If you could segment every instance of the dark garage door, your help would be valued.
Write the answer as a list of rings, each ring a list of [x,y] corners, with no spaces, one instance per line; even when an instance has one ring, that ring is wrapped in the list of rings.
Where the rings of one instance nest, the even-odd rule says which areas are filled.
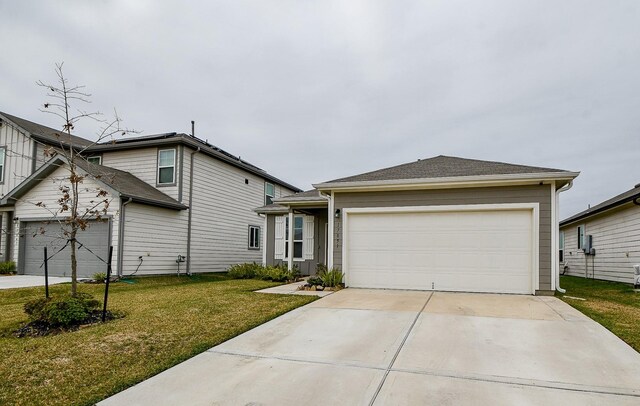
[[[65,245],[66,241],[61,235],[61,226],[57,223],[46,224],[42,222],[25,222],[22,235],[23,259],[21,268],[24,274],[31,275],[44,275],[43,258],[43,247],[48,246],[48,256],[52,255]],[[86,230],[78,232],[77,240],[87,247],[102,259],[106,260],[108,253],[110,223],[93,221]],[[90,278],[98,272],[106,273],[106,264],[99,259],[85,248],[81,248],[77,250],[78,266],[78,278]],[[64,276],[69,277],[71,273],[70,246],[69,246],[49,260],[48,268],[50,276]],[[43,227],[44,234],[39,233]]]

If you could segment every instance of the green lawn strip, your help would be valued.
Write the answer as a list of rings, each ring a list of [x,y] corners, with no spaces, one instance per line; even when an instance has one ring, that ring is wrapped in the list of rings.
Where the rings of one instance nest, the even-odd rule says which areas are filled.
[[[640,293],[634,292],[632,285],[621,283],[588,279],[564,275],[561,279],[561,287],[567,291],[564,295],[558,293],[558,297],[608,329],[635,349],[640,352],[640,302]],[[586,300],[578,300],[570,297],[582,298]]]
[[[96,325],[73,332],[44,337],[17,339],[10,333],[27,319],[21,307],[25,302],[43,294],[43,288],[29,288],[0,291],[0,404],[25,405],[89,405],[158,373],[209,348],[317,298],[305,296],[258,294],[255,290],[277,285],[276,283],[253,280],[231,280],[219,275],[198,275],[192,278],[172,276],[137,278],[134,284],[118,283],[111,285],[110,309],[126,313],[126,317],[101,325]],[[83,285],[79,289],[102,299],[103,285]],[[69,291],[69,285],[55,285],[50,288],[53,295]]]

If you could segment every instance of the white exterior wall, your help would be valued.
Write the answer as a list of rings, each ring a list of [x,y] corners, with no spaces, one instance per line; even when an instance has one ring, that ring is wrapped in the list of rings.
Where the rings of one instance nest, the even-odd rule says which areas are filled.
[[[60,196],[59,186],[63,183],[63,179],[68,176],[69,172],[64,166],[55,171],[46,179],[35,186],[15,203],[14,216],[13,231],[14,243],[13,260],[18,262],[20,249],[20,221],[32,221],[37,219],[48,220],[53,218],[58,205],[56,201]],[[116,256],[118,244],[118,236],[119,210],[120,198],[109,191],[110,205],[107,213],[111,218],[111,244],[114,248],[113,273],[117,274],[117,265]],[[80,207],[90,207],[90,201],[96,198],[95,191],[99,188],[105,188],[102,184],[88,178],[82,184],[82,190],[80,194]],[[35,206],[39,202],[43,202],[47,208]],[[81,231],[77,238],[81,241]]]
[[[233,264],[254,261],[261,264],[265,230],[264,219],[252,210],[263,205],[265,179],[200,153],[195,156],[191,256],[191,271],[196,272],[212,272],[223,271]],[[248,229],[249,225],[261,226],[261,250],[248,250]],[[276,196],[291,194],[292,192],[276,184]],[[185,176],[185,204],[188,203],[188,176]],[[190,149],[185,149],[185,162],[189,159]],[[248,184],[244,183],[248,178]]]
[[[8,123],[3,123],[0,129],[0,147],[5,147],[6,149],[4,178],[0,185],[0,195],[3,196],[14,188],[32,173],[34,149],[35,141],[29,137],[23,132],[15,128]]]
[[[143,261],[136,275],[176,273],[178,268],[176,261],[178,255],[187,256],[187,211],[161,208],[134,203],[128,203],[125,208],[125,230],[123,252],[123,275],[133,274],[140,263],[139,256],[143,256]],[[180,263],[180,273],[186,272],[186,263]]]
[[[634,264],[640,264],[640,207],[630,203],[619,208],[605,212],[597,216],[562,227],[559,231],[564,232],[564,265],[570,266],[565,275],[585,277],[585,256],[581,249],[577,249],[577,229],[579,225],[585,225],[585,235],[593,235],[593,246],[596,251],[596,256],[587,256],[587,276],[591,278],[629,283],[633,283]],[[563,263],[559,268],[562,272]]]
[[[176,146],[176,181],[175,185],[169,186],[157,186],[157,163],[158,147],[153,147],[136,149],[119,151],[105,152],[102,155],[102,164],[111,167],[128,172],[154,187],[156,187],[164,193],[177,200],[180,199],[178,195],[180,175],[180,148]],[[175,147],[163,147],[159,149],[170,149]]]

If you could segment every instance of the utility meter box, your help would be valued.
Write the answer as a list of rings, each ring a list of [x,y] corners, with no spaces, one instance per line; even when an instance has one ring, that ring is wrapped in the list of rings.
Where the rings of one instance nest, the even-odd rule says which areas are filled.
[[[640,286],[640,264],[637,264],[633,266],[634,268],[634,287],[636,287]]]
[[[586,235],[585,237],[583,250],[586,255],[594,255],[595,251],[593,245],[593,236],[591,235]]]

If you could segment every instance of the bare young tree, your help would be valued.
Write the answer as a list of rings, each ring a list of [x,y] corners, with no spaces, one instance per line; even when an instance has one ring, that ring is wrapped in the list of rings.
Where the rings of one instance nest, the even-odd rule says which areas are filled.
[[[52,157],[57,154],[63,156],[67,164],[63,166],[68,172],[59,184],[60,195],[56,202],[56,208],[47,208],[45,203],[39,202],[34,204],[51,212],[60,225],[62,233],[70,249],[71,271],[71,293],[74,297],[77,293],[78,260],[77,262],[78,238],[80,233],[88,228],[91,220],[104,221],[111,201],[107,190],[100,188],[91,190],[81,186],[88,174],[77,166],[81,160],[86,162],[85,153],[91,146],[109,139],[113,140],[115,136],[123,136],[136,131],[122,127],[122,121],[115,110],[112,119],[107,119],[98,111],[89,112],[75,106],[89,104],[91,95],[84,91],[85,86],[70,85],[63,72],[63,63],[56,63],[55,70],[57,81],[52,84],[39,81],[35,83],[46,90],[49,101],[43,104],[42,112],[52,114],[61,120],[61,133],[57,134],[58,142],[55,147],[48,146],[44,152],[46,157]],[[72,133],[77,123],[82,120],[90,120],[96,122],[100,128],[94,141],[80,145],[75,141]],[[84,206],[81,202],[81,194],[88,192],[95,194]]]

